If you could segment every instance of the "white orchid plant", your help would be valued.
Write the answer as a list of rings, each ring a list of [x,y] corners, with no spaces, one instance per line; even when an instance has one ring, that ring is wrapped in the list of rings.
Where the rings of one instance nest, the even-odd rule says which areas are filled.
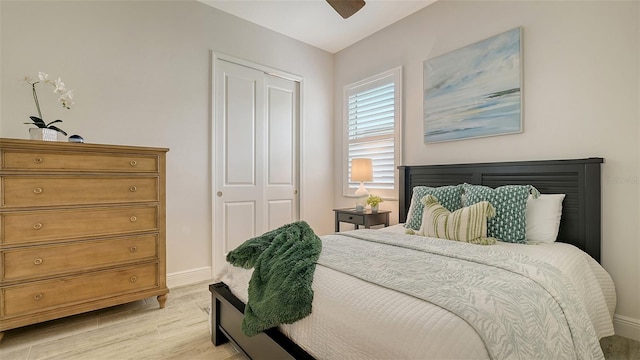
[[[54,130],[66,135],[67,133],[53,124],[62,122],[62,120],[57,120],[47,123],[44,121],[40,107],[36,90],[36,85],[40,83],[51,85],[54,89],[53,92],[59,95],[58,99],[62,104],[63,108],[70,109],[73,104],[73,91],[66,89],[64,82],[59,78],[53,81],[49,79],[48,74],[39,71],[37,78],[35,79],[29,76],[25,76],[25,82],[31,85],[33,96],[38,113],[38,117],[34,116],[29,116],[33,123],[24,123],[27,124],[34,125],[40,128],[46,128]]]

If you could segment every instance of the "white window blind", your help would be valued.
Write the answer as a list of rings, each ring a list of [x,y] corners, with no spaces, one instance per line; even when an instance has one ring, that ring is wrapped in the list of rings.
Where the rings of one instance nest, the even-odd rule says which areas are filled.
[[[400,121],[400,67],[393,70],[345,87],[345,137],[346,143],[345,170],[345,195],[351,194],[358,188],[359,183],[350,181],[351,169],[351,159],[356,158],[371,158],[373,163],[373,181],[365,184],[366,189],[377,189],[376,194],[388,197],[395,197],[395,189],[397,188],[396,169],[399,157]]]

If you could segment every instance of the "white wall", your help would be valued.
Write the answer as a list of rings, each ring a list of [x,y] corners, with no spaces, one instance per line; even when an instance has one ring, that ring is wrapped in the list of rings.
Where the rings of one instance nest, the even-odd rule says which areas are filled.
[[[211,66],[210,51],[214,50],[303,77],[301,214],[319,234],[332,231],[332,172],[332,127],[333,55],[265,29],[197,2],[189,1],[172,2],[164,1],[70,2],[66,1],[22,2],[1,1],[1,66],[0,137],[28,139],[28,116],[36,114],[29,86],[21,82],[24,76],[42,71],[63,79],[76,95],[76,106],[70,110],[59,108],[53,94],[40,90],[39,97],[44,116],[49,120],[64,119],[61,128],[72,134],[81,134],[88,142],[163,147],[169,147],[167,171],[167,264],[169,286],[211,277],[211,180],[210,153]]]
[[[343,86],[371,75],[399,66],[403,66],[404,96],[404,164],[462,163],[519,160],[540,160],[600,156],[605,158],[603,169],[603,236],[602,263],[615,280],[618,298],[616,329],[622,335],[640,340],[640,217],[639,204],[640,194],[639,63],[639,2],[617,2],[453,1],[441,0],[336,54],[335,59],[334,116],[335,172],[341,175],[341,98]],[[524,132],[520,134],[425,145],[423,141],[422,109],[423,61],[514,28],[523,26],[524,82]],[[335,206],[348,206],[353,202],[335,191]],[[397,222],[397,202],[384,202],[381,207],[393,210]],[[334,188],[341,189],[340,177],[336,176]]]

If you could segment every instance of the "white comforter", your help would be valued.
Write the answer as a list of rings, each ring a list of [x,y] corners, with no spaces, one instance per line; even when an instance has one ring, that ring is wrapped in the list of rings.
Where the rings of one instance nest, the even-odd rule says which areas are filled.
[[[290,325],[280,326],[283,332],[317,359],[452,359],[489,359],[485,345],[473,328],[462,319],[448,311],[423,300],[367,282],[331,269],[318,265],[315,270],[313,287],[314,291],[313,311],[310,316]],[[499,243],[494,246],[545,261],[560,269],[572,283],[592,322],[598,338],[613,335],[612,319],[616,298],[612,280],[602,267],[589,256],[571,245],[561,243],[532,245]],[[234,295],[246,303],[248,284],[252,271],[229,266],[218,278],[229,286]],[[400,225],[379,230],[385,232],[404,234],[404,228]]]

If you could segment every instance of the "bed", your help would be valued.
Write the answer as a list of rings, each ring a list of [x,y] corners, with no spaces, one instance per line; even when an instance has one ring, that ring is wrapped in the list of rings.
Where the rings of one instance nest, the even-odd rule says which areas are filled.
[[[493,350],[470,322],[455,312],[383,285],[374,285],[361,277],[346,275],[329,267],[317,266],[313,286],[315,294],[312,315],[295,323],[270,329],[256,336],[246,337],[240,329],[247,295],[246,288],[252,272],[242,269],[229,271],[221,275],[221,281],[210,286],[212,297],[211,323],[212,327],[211,341],[216,345],[230,341],[245,355],[253,359],[374,358],[491,358],[508,357],[509,349]],[[565,194],[557,243],[550,246],[532,246],[502,243],[491,245],[492,251],[508,253],[515,257],[539,257],[567,273],[587,312],[595,333],[590,335],[591,339],[582,354],[599,351],[597,339],[613,334],[612,318],[615,305],[615,292],[610,277],[599,265],[601,237],[600,168],[603,158],[587,159],[418,166],[400,166],[399,222],[404,223],[407,219],[414,186],[436,187],[464,183],[498,187],[504,185],[532,185],[543,194]],[[404,242],[414,241],[415,236],[407,235],[401,224],[380,230],[357,230],[355,235],[326,235],[323,241],[346,241],[342,238],[370,232],[366,236],[379,237],[393,234]],[[350,240],[341,244],[366,248]],[[558,332],[545,330],[553,339],[558,337]],[[510,329],[507,337],[521,329]],[[449,241],[447,246],[456,247],[458,243]]]

